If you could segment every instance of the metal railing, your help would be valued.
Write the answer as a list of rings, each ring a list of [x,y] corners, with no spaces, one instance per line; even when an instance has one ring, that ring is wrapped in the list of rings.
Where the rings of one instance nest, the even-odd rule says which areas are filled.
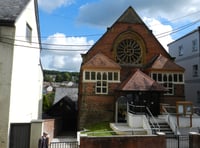
[[[172,120],[171,121],[170,115],[175,115],[177,114],[173,112],[169,113],[166,108],[168,108],[168,110],[171,109],[169,110],[173,110],[176,108],[172,106],[162,106],[163,111],[166,116],[167,114],[167,121],[171,129],[174,131],[175,135],[179,135],[180,134],[178,128],[177,124]]]
[[[49,146],[49,148],[78,148],[79,146],[78,147],[78,142],[76,141],[71,141],[69,142],[51,142]]]
[[[189,141],[189,135],[170,135],[172,136],[167,136],[166,139],[166,148],[187,148],[191,147],[189,145],[190,142]]]
[[[150,124],[153,128],[151,128],[154,134],[155,133],[160,131],[160,127],[157,121],[154,117],[150,110],[147,106],[142,106],[130,104],[128,103],[127,111],[130,113],[135,114],[142,114],[146,115],[147,118]]]

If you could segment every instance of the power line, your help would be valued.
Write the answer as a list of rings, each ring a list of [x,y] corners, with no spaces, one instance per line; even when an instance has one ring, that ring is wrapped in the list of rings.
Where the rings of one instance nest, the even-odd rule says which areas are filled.
[[[41,50],[39,49],[43,50],[56,51],[66,51],[64,52],[75,51],[77,52],[80,51],[78,52],[82,51],[86,51],[89,49],[63,49],[59,48],[61,49],[55,48],[47,48],[43,47],[39,48],[41,47],[29,46],[16,44],[3,41],[0,40],[1,43],[7,44],[13,46],[23,47],[28,48],[36,49]]]
[[[77,45],[79,44],[75,45],[77,44],[70,45],[58,44],[42,43],[35,42],[31,42],[31,44],[40,45],[42,50],[46,50],[53,51],[53,50],[58,51],[86,51],[89,49],[63,49],[63,47],[69,47],[67,48],[71,47],[73,48],[76,47],[90,47],[94,45]],[[170,35],[168,34],[173,34],[177,32],[181,31],[193,25],[194,25],[200,21],[200,19],[199,19],[195,21],[190,23],[177,28],[171,31],[164,32],[159,34],[155,35],[157,38],[161,38]],[[7,42],[1,40],[0,42],[14,46],[18,46],[30,48],[40,49],[40,47],[28,46],[20,44],[13,43]],[[28,41],[16,39],[14,39],[6,37],[0,37],[0,39],[4,39],[9,40],[14,42],[15,41],[16,41],[24,43],[28,43]],[[48,48],[44,46],[48,46],[61,47],[59,48]]]
[[[171,34],[173,34],[188,28],[198,23],[199,21],[200,23],[200,19],[197,20],[188,24],[182,26],[178,28],[174,29],[171,31],[164,32],[159,34],[155,35],[157,38],[161,38],[167,36]]]

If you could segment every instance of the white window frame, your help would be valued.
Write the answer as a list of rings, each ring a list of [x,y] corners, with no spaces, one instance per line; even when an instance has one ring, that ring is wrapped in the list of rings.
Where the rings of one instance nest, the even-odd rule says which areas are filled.
[[[195,40],[192,40],[192,51],[197,51],[197,39],[193,39]]]
[[[193,77],[198,77],[198,64],[196,64],[192,66],[192,69]]]
[[[166,73],[156,72],[152,72],[150,75],[152,79],[153,79],[159,83],[159,84],[163,85],[166,89],[171,90],[166,93],[164,94],[167,95],[174,95],[174,84],[184,84],[184,77],[183,73]],[[171,75],[171,80],[170,78]],[[176,76],[176,80],[175,78]]]
[[[97,73],[98,73],[100,72],[102,76],[104,72],[105,74],[106,72],[107,77],[106,81],[110,83],[119,83],[120,81],[120,71],[102,71],[88,70],[84,70],[83,73],[83,82],[96,82],[98,80],[97,77]],[[95,79],[92,79],[92,73],[95,73]],[[112,73],[112,79],[109,79],[109,73]],[[86,73],[89,74],[89,78],[87,80],[86,77]]]
[[[181,46],[178,46],[178,51],[179,53],[178,52],[179,56],[183,56],[183,45],[179,45]]]

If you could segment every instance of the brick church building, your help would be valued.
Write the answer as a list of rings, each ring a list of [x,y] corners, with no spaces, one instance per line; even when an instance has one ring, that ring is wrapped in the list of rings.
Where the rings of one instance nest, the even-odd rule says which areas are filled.
[[[129,7],[118,19],[92,47],[86,54],[82,55],[83,60],[80,71],[79,93],[78,102],[79,111],[78,118],[78,128],[81,129],[87,125],[104,121],[115,122],[124,122],[125,120],[120,114],[127,111],[127,103],[138,105],[148,106],[152,113],[152,114],[156,116],[160,114],[160,105],[163,104],[175,105],[176,101],[180,101],[184,100],[184,69],[178,65],[174,63],[174,59],[169,55],[142,20],[137,14],[132,7]]]

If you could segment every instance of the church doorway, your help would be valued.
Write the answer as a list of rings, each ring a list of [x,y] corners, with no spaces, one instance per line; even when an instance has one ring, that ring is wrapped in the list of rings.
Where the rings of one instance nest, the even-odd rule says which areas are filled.
[[[133,112],[137,112],[137,113],[141,112],[145,112],[146,109],[144,108],[148,107],[152,114],[152,115],[157,116],[160,114],[160,93],[158,92],[151,92],[145,91],[143,92],[131,92],[125,93],[125,92],[119,97],[118,98],[116,104],[116,115],[115,120],[118,122],[125,122],[127,121],[128,105],[136,106],[137,107],[141,107],[140,109],[132,110]],[[130,110],[132,109],[130,108],[129,108]],[[141,108],[143,107],[144,109]]]

